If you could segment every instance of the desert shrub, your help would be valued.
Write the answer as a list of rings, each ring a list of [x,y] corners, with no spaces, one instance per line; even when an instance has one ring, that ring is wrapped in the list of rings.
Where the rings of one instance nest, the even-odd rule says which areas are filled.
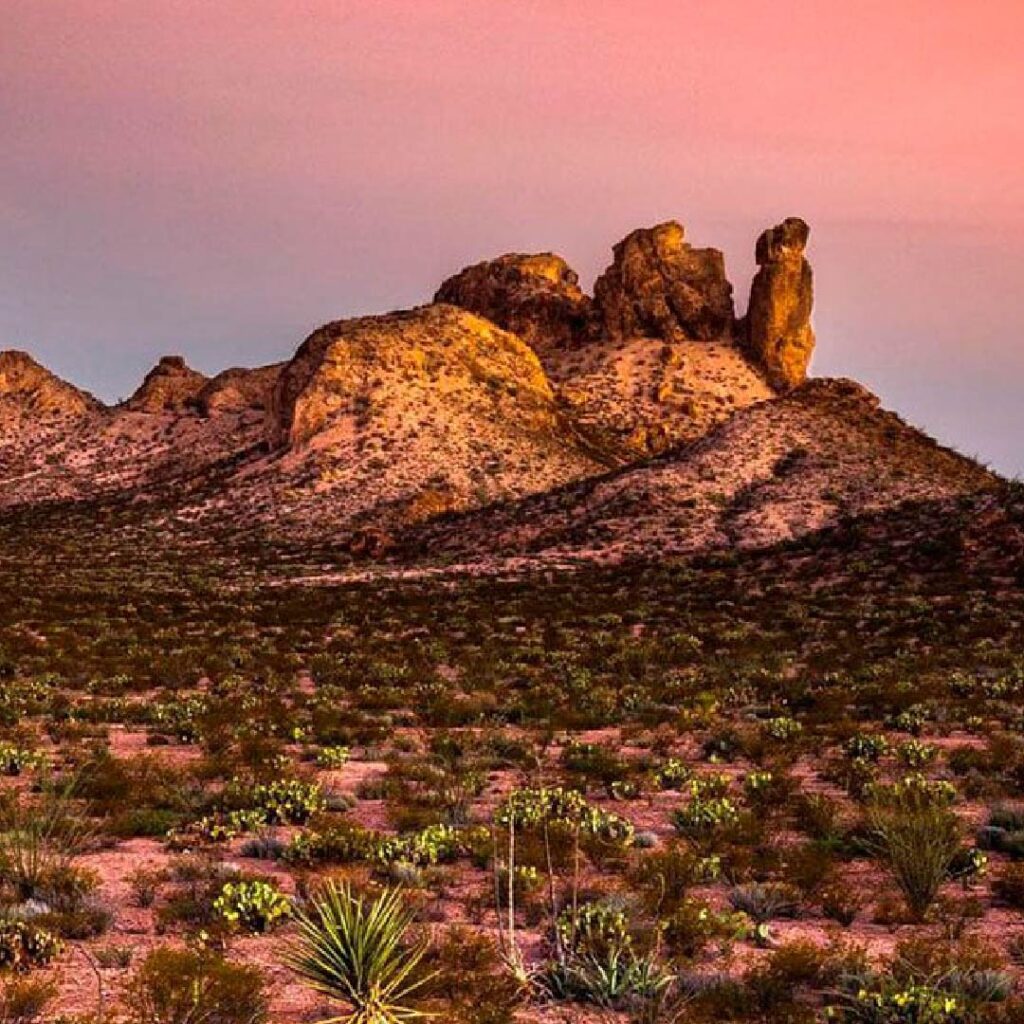
[[[1002,956],[992,945],[978,937],[974,936],[954,941],[928,934],[914,934],[898,942],[892,961],[891,970],[894,976],[902,980],[945,979],[953,975],[965,975],[973,972],[995,970],[1002,966]]]
[[[849,738],[844,749],[847,756],[850,760],[859,759],[871,762],[876,762],[889,753],[890,747],[888,740],[883,734],[859,733]]]
[[[835,921],[844,927],[848,927],[853,923],[863,906],[863,898],[860,892],[842,880],[836,879],[824,886],[820,894],[820,901],[823,914],[828,918]]]
[[[27,769],[40,768],[46,764],[46,757],[38,752],[20,747],[5,742],[0,744],[0,774],[10,776],[17,776]]]
[[[133,905],[142,908],[151,907],[155,901],[161,886],[167,879],[167,874],[162,870],[143,867],[135,868],[127,877]]]
[[[220,895],[225,884],[242,880],[242,876],[237,872],[214,860],[201,855],[191,855],[174,860],[169,872],[172,885],[156,915],[157,928],[160,932],[174,925],[182,924],[194,927],[215,928],[222,920],[215,907],[215,903]]]
[[[429,826],[411,835],[380,839],[373,853],[374,859],[381,864],[406,863],[422,867],[453,862],[461,856],[484,850],[490,843],[489,830],[482,828],[469,828],[459,829],[443,824]]]
[[[628,1004],[656,999],[671,985],[672,976],[660,963],[655,952],[640,952],[635,947],[625,912],[620,908],[605,902],[595,902],[564,910],[555,924],[558,956],[541,966],[537,981],[551,998],[584,1002],[610,1008],[620,1008]]]
[[[149,953],[128,984],[126,1006],[131,1024],[194,1024],[197,1020],[207,1024],[260,1024],[268,1019],[263,979],[257,968],[233,964],[214,953],[164,948],[159,948]]]
[[[741,815],[739,809],[732,799],[722,796],[710,796],[706,797],[695,795],[687,805],[673,812],[672,821],[676,829],[681,835],[696,839],[706,839],[717,831],[736,823]]]
[[[805,1002],[811,991],[833,983],[840,972],[865,966],[865,958],[856,950],[844,947],[822,947],[808,940],[796,940],[777,947],[765,961],[749,969],[743,978],[752,1003],[761,1014],[772,1015],[768,1019],[803,1020],[814,1020],[814,1016],[808,1016]]]
[[[39,800],[17,800],[0,809],[0,878],[13,886],[19,898],[23,900],[40,895],[48,879],[69,866],[84,849],[89,838],[88,827],[75,812],[71,798],[71,788],[60,790],[47,789]]]
[[[794,845],[786,850],[783,858],[785,879],[798,890],[804,899],[813,899],[835,875],[837,859],[833,846],[826,842],[819,841]]]
[[[662,937],[668,951],[675,956],[690,959],[695,957],[711,943],[726,943],[744,936],[748,929],[744,918],[740,915],[727,912],[717,912],[701,900],[687,899],[676,905],[671,914],[662,919]]]
[[[288,863],[310,866],[323,863],[346,864],[370,859],[378,848],[381,840],[379,835],[356,824],[342,821],[328,823],[323,826],[310,829],[295,835],[283,852],[282,857]]]
[[[848,992],[838,992],[829,1008],[830,1018],[846,1024],[976,1024],[967,1007],[948,993],[932,985],[912,983],[904,984],[887,977],[883,977],[866,984],[863,978],[855,976],[848,981]]]
[[[613,950],[628,951],[632,949],[632,939],[626,914],[622,908],[605,902],[592,902],[563,910],[555,923],[559,948],[571,955],[604,957]]]
[[[701,856],[689,845],[677,841],[645,854],[639,858],[630,873],[630,880],[639,889],[650,912],[654,914],[669,913],[685,899],[690,889],[695,885],[716,880],[722,871],[718,856]]]
[[[995,898],[1001,903],[1015,909],[1024,909],[1024,863],[1011,863],[1005,865],[992,882],[992,891]]]
[[[792,886],[781,883],[758,883],[754,882],[735,886],[729,891],[729,901],[734,910],[744,913],[757,923],[763,923],[776,918],[790,918],[798,916],[800,909],[800,894]]]
[[[933,762],[938,755],[938,748],[931,744],[926,744],[916,739],[912,739],[900,744],[897,748],[896,755],[898,760],[901,764],[913,769],[919,769]]]
[[[611,748],[599,744],[571,742],[564,748],[561,759],[563,766],[568,773],[584,782],[595,782],[610,790],[614,783],[623,781],[628,775],[630,770],[629,765]]]
[[[316,753],[316,762],[319,768],[336,769],[343,767],[348,762],[350,755],[349,746],[339,745],[321,747]]]
[[[512,877],[512,892],[509,891],[509,873],[507,867],[503,866],[499,867],[496,874],[496,893],[499,904],[503,907],[507,906],[510,896],[515,906],[520,906],[532,896],[541,890],[544,884],[544,880],[537,868],[527,865],[518,865],[514,870]]]
[[[777,742],[787,743],[793,741],[803,733],[803,727],[800,722],[788,716],[779,716],[765,721],[762,726],[762,730],[765,736]]]
[[[825,841],[835,841],[841,833],[841,808],[837,801],[823,794],[801,794],[794,803],[796,823],[800,830],[810,838]]]
[[[586,956],[550,961],[543,965],[536,976],[536,983],[551,999],[578,1001],[612,1009],[619,1009],[640,1003],[656,1001],[672,983],[673,975],[664,968],[652,953],[638,955],[628,951],[614,950],[603,956]]]
[[[692,771],[685,763],[677,759],[669,759],[654,771],[655,784],[662,790],[680,790],[692,778]]]
[[[916,920],[921,921],[934,901],[943,883],[947,879],[960,846],[958,821],[955,814],[941,803],[928,800],[915,793],[909,796],[900,796],[874,804],[867,812],[871,841],[878,855],[890,870],[906,902],[911,916]]]
[[[440,1016],[457,1024],[513,1024],[517,1009],[526,995],[523,984],[507,967],[492,939],[487,936],[463,927],[456,926],[447,930],[441,939],[428,950],[423,963],[424,971],[434,976],[424,989],[424,994],[431,1004],[437,999],[445,1005]]]
[[[281,779],[273,781],[248,784],[235,780],[226,788],[225,803],[228,809],[253,811],[260,815],[265,824],[304,824],[313,815],[325,808],[325,798],[318,783],[299,779]]]
[[[57,996],[57,987],[52,979],[44,979],[17,977],[9,977],[0,981],[0,1024],[26,1024],[41,1018],[49,1005]]]

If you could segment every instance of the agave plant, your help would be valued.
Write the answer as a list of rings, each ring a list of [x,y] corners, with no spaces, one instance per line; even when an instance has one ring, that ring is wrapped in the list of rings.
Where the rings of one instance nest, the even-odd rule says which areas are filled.
[[[319,1024],[402,1024],[430,1015],[409,1005],[411,998],[432,976],[415,976],[426,950],[426,942],[410,947],[403,941],[413,918],[404,905],[400,889],[388,889],[373,900],[355,894],[348,883],[328,882],[313,900],[309,911],[296,911],[300,937],[286,955],[286,963],[316,991],[330,999],[351,1003],[353,1011]]]

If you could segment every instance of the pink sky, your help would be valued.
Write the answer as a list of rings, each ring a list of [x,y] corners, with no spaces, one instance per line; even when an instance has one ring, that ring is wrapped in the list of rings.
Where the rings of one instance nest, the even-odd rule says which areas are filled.
[[[590,281],[607,261],[610,245],[633,227],[672,217],[684,221],[694,242],[724,247],[742,307],[758,230],[793,212],[810,220],[818,286],[816,371],[860,378],[914,421],[1009,471],[1024,471],[1020,276],[1024,265],[1024,63],[1020,58],[1024,5],[1018,0],[987,1],[605,0],[462,0],[0,0],[0,347],[27,347],[59,372],[109,398],[126,394],[160,353],[181,352],[204,371],[283,358],[321,321],[425,301],[442,277],[466,263],[509,250],[557,249]]]

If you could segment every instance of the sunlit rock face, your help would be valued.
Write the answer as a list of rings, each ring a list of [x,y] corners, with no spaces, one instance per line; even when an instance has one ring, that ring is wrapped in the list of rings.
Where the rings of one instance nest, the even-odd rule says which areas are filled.
[[[753,281],[746,323],[746,333],[751,354],[762,366],[773,385],[781,389],[791,389],[805,381],[815,342],[811,321],[813,301],[813,273],[804,254],[809,235],[809,227],[802,219],[793,217],[762,233],[756,245],[756,258],[759,269]]]
[[[435,295],[435,302],[455,305],[481,316],[517,335],[537,352],[542,353],[575,345],[586,339],[591,329],[592,302],[579,287],[578,276],[561,257],[550,253],[531,255],[509,254],[468,267],[444,282]]]
[[[603,332],[611,338],[649,337],[667,340],[713,340],[730,333],[734,319],[733,289],[726,277],[723,254],[719,250],[694,248],[685,239],[685,230],[679,222],[669,221],[654,227],[635,230],[613,248],[614,262],[595,283],[595,303]]]
[[[127,407],[133,411],[151,413],[180,412],[194,402],[208,380],[203,374],[190,368],[182,356],[163,356],[157,364],[147,375],[141,385],[127,402]]]

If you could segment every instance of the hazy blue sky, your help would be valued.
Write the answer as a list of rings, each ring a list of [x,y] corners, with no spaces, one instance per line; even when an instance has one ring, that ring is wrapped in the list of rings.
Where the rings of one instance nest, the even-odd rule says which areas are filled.
[[[578,0],[377,0],[373,3],[317,0],[2,0],[0,18],[0,347],[26,347],[57,372],[109,400],[129,393],[161,353],[181,353],[203,371],[283,359],[323,320],[425,302],[443,277],[466,263],[503,252],[555,249],[590,281],[608,260],[610,245],[632,228],[672,217],[684,221],[693,242],[723,247],[743,306],[757,232],[791,213],[809,219],[818,289],[816,373],[849,375],[871,386],[908,419],[1010,473],[1024,471],[1024,348],[1019,341],[1024,261],[1024,68],[1019,56],[1024,14],[1019,0],[831,4],[813,0]]]

